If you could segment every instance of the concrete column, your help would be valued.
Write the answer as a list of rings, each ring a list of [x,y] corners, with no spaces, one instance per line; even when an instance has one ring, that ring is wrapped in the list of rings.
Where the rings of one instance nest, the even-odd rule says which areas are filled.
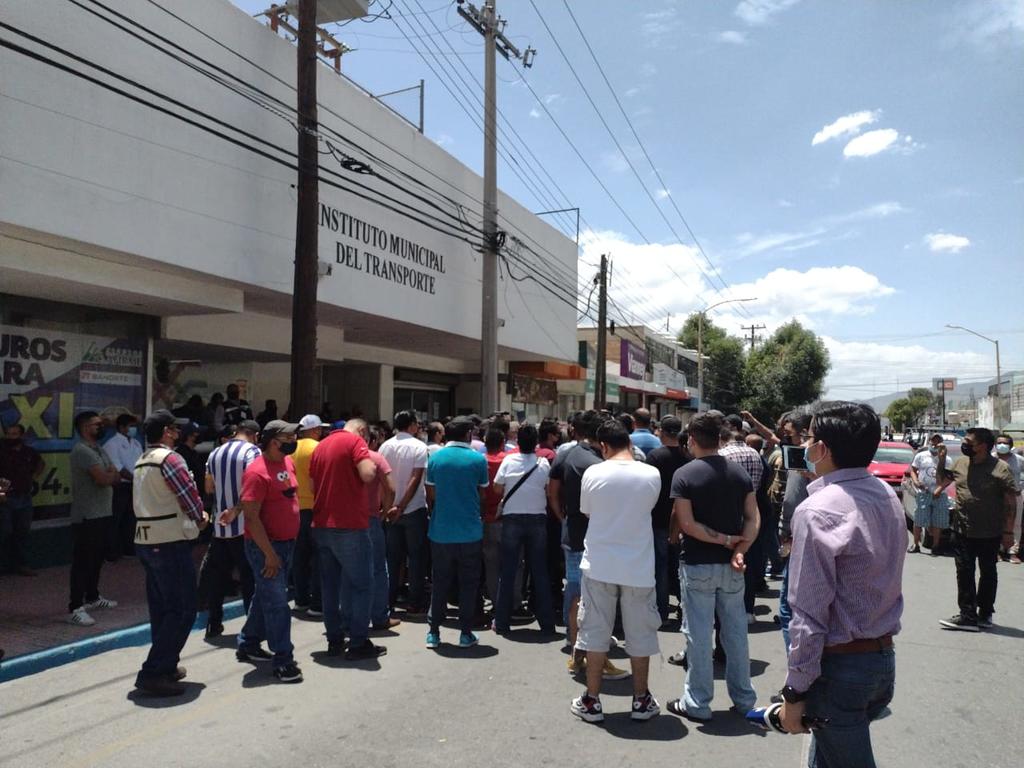
[[[379,400],[378,402],[379,418],[391,422],[395,414],[394,399],[394,365],[381,364],[379,378]]]

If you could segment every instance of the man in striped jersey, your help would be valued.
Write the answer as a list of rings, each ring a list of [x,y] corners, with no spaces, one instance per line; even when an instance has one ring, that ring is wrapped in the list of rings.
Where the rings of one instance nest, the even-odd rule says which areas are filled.
[[[239,423],[234,437],[212,451],[207,459],[206,492],[215,496],[216,506],[214,512],[214,536],[200,569],[200,583],[206,585],[208,612],[207,638],[219,637],[223,632],[223,602],[234,568],[238,571],[244,605],[247,613],[254,590],[254,577],[244,552],[244,519],[240,509],[243,472],[262,451],[254,443],[260,427],[255,421],[246,420]]]

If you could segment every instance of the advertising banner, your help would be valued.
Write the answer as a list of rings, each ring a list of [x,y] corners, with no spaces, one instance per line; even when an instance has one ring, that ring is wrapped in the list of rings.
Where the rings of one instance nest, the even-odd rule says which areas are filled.
[[[643,380],[646,370],[646,350],[625,339],[622,339],[620,349],[620,370],[619,375],[623,377],[638,380]]]
[[[26,430],[26,441],[43,456],[46,466],[32,488],[36,521],[68,517],[71,494],[68,455],[76,436],[73,425],[74,415],[84,410],[94,410],[112,419],[125,410],[141,416],[144,412],[147,342],[145,338],[122,339],[69,333],[58,331],[0,325],[0,420],[4,425],[21,424]]]

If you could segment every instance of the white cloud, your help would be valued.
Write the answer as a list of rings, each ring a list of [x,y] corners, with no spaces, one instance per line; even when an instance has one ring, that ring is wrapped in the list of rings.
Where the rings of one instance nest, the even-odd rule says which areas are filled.
[[[561,94],[557,93],[550,93],[552,94],[547,94],[543,97],[543,101],[545,105],[550,105],[557,101],[561,99]]]
[[[918,344],[905,345],[869,342],[844,341],[823,335],[823,341],[828,349],[832,366],[825,382],[826,397],[863,400],[895,392],[904,392],[914,386],[928,387],[932,378],[952,375],[964,378],[978,377],[992,368],[991,357],[979,353],[943,351],[929,349]]]
[[[640,73],[643,77],[648,78],[654,77],[658,72],[657,66],[650,62],[646,62],[640,66]]]
[[[739,247],[736,255],[741,258],[746,258],[777,249],[786,246],[790,246],[816,238],[826,233],[826,228],[818,227],[810,230],[798,232],[772,232],[756,235],[749,233],[743,233],[737,236],[737,243]]]
[[[661,200],[665,199],[671,196],[671,190],[666,188],[660,188],[655,191],[655,195],[656,199]]]
[[[541,113],[536,107],[532,107],[529,113],[529,117],[536,119],[541,118]]]
[[[876,155],[892,147],[899,140],[899,131],[890,128],[871,131],[858,136],[847,143],[843,151],[844,157],[868,157]]]
[[[748,25],[756,26],[768,23],[772,17],[796,4],[800,0],[743,0],[735,7],[734,14]]]
[[[718,34],[717,37],[718,41],[725,43],[736,45],[744,45],[748,43],[747,33],[734,30],[727,30]]]
[[[777,206],[784,208],[790,208],[794,206],[794,203],[784,198],[780,198],[777,202]]]
[[[435,143],[441,147],[448,147],[454,145],[455,141],[451,135],[444,133],[439,133],[434,139]]]
[[[623,95],[627,98],[631,98],[639,94],[641,90],[639,87],[634,86],[625,91]]]
[[[970,246],[970,241],[967,237],[958,235],[939,232],[941,233],[930,233],[925,236],[924,241],[930,251],[938,253],[958,253],[962,250]]]
[[[610,171],[616,173],[622,173],[629,169],[629,164],[625,157],[617,151],[602,153],[601,158],[603,165]]]
[[[865,110],[843,116],[825,126],[812,137],[812,146],[816,146],[829,140],[851,134],[859,133],[864,126],[875,123],[881,115],[881,110]]]
[[[884,218],[900,213],[904,213],[907,209],[902,206],[899,202],[893,201],[886,201],[844,214],[833,216],[826,219],[830,224],[840,224],[847,223],[869,219]]]
[[[960,4],[959,12],[953,16],[953,26],[957,38],[966,38],[969,42],[987,49],[1004,44],[1019,45],[1024,41],[1024,2],[1020,0],[974,0],[973,2]]]

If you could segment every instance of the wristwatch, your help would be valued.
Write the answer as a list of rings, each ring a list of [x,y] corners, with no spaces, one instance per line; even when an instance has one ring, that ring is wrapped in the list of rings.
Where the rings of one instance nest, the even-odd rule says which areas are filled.
[[[791,686],[787,685],[781,689],[780,693],[784,701],[791,704],[797,703],[805,700],[807,695],[806,691],[802,692],[798,691]]]

